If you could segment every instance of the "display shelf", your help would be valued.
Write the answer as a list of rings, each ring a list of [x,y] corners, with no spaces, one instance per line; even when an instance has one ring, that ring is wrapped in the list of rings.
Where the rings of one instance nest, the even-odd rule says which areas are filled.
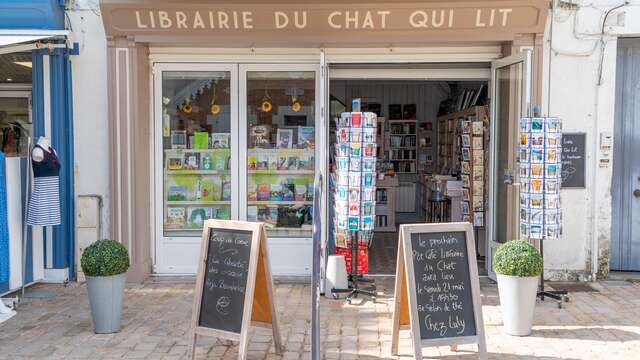
[[[168,175],[228,175],[230,174],[230,170],[165,170],[165,174]]]
[[[265,206],[284,205],[313,205],[313,201],[248,201],[248,205],[260,205]]]
[[[201,149],[181,148],[174,148],[172,149],[164,149],[165,153],[170,153],[191,152],[197,152],[202,153],[219,151],[224,150],[230,151],[230,148],[221,148],[205,149]]]
[[[201,205],[230,205],[231,201],[228,200],[224,201],[223,200],[217,201],[199,201],[195,200],[197,201],[166,201],[166,205],[170,206]]]

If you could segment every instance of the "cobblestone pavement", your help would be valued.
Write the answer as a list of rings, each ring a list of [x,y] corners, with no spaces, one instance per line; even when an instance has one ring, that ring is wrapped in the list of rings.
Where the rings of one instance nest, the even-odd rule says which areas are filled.
[[[116,334],[96,335],[92,331],[86,288],[83,284],[71,284],[59,297],[43,300],[26,300],[20,305],[17,316],[0,325],[0,359],[181,359],[187,356],[187,335],[192,305],[193,281],[152,279],[141,285],[127,287],[122,331]],[[598,292],[573,292],[570,302],[561,310],[552,302],[537,303],[533,334],[527,338],[502,335],[501,314],[495,285],[483,285],[483,310],[489,355],[493,359],[640,359],[640,285],[622,281],[609,281],[592,285]],[[345,305],[343,301],[323,299],[321,304],[323,359],[410,359],[412,351],[408,332],[401,332],[400,357],[390,356],[391,321],[393,298],[392,280],[378,280],[378,288],[382,292],[377,303],[366,302],[360,305]],[[249,359],[310,359],[310,286],[279,283],[275,290],[281,331],[286,350],[282,356],[274,354],[270,332],[265,329],[254,329],[250,338]],[[237,345],[213,339],[200,338],[197,347],[197,359],[237,359]],[[458,359],[476,359],[475,345],[460,346],[458,353],[450,352],[448,348],[425,348],[425,358]]]

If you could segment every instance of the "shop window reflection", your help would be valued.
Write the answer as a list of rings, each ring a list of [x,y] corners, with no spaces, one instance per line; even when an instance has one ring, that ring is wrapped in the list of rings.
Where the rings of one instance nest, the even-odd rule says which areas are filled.
[[[315,166],[315,72],[251,71],[247,73],[247,170],[247,220],[252,221],[261,221],[266,223],[271,235],[276,236],[310,236],[313,196],[313,185]]]
[[[165,236],[200,236],[205,219],[231,219],[231,144],[230,118],[231,114],[230,101],[230,72],[189,72],[169,71],[163,72],[162,89],[162,124],[164,156],[164,228]]]

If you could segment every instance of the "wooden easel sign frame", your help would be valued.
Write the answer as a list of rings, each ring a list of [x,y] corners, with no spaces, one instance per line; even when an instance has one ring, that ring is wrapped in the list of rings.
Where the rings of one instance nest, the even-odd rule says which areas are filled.
[[[203,228],[201,249],[194,297],[188,354],[192,360],[195,355],[195,345],[198,336],[210,336],[239,342],[238,359],[245,360],[247,354],[249,329],[251,325],[261,327],[272,328],[276,353],[281,354],[282,343],[277,322],[277,317],[268,251],[266,243],[266,232],[263,223],[253,222],[218,220],[206,220]],[[241,322],[238,321],[238,313],[241,309]]]
[[[465,222],[456,223],[420,224],[400,225],[395,288],[395,306],[393,316],[393,323],[391,353],[396,356],[398,352],[399,332],[402,327],[408,327],[411,332],[415,359],[422,360],[422,347],[450,345],[453,351],[457,351],[457,345],[468,344],[477,344],[479,359],[487,359],[486,341],[484,332],[479,281],[475,252],[475,246],[472,224]],[[431,294],[447,299],[452,294],[444,283],[449,283],[453,289],[459,289],[466,279],[451,278],[451,274],[446,274],[441,269],[454,269],[462,256],[461,252],[465,247],[468,269],[468,280],[470,284],[471,298],[475,328],[473,332],[459,330],[464,328],[460,318],[454,315],[448,315],[448,320],[435,319],[438,312],[456,310],[451,308],[451,302],[446,302],[447,306],[433,301],[419,303],[419,293],[416,288],[417,281],[424,286],[420,291],[424,300],[425,293],[431,299]],[[425,323],[424,327],[441,335],[433,337],[422,335],[421,321]],[[425,268],[414,269],[414,261],[418,261]],[[413,238],[417,239],[420,249],[414,249]],[[447,248],[441,244],[459,244],[454,248]],[[459,312],[464,310],[457,303],[455,307]],[[461,240],[465,240],[466,246],[457,243]],[[422,278],[416,280],[416,270]],[[470,305],[462,303],[462,307]],[[437,266],[432,266],[435,261]],[[422,311],[418,310],[419,305]]]

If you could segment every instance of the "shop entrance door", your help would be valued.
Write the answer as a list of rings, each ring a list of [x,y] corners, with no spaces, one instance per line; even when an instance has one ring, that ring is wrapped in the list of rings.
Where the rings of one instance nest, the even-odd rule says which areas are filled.
[[[489,277],[495,280],[496,276],[492,269],[492,259],[497,247],[502,243],[519,238],[519,193],[520,183],[518,173],[518,161],[517,156],[519,119],[529,113],[531,94],[530,90],[531,78],[531,54],[530,50],[492,62],[491,123],[492,128],[490,162],[491,160],[489,215],[489,230],[487,255],[488,259],[487,267]]]
[[[180,64],[161,63],[154,64],[155,162],[155,253],[154,272],[164,274],[192,274],[196,273],[203,223],[208,218],[227,219],[238,219],[239,208],[238,165],[238,92],[237,65],[227,64]]]
[[[620,39],[618,43],[618,51],[615,116],[614,171],[612,191],[613,199],[611,258],[611,269],[625,271],[640,271],[640,163],[636,157],[640,152],[640,90],[637,85],[640,81],[640,39],[631,38],[629,39]]]

